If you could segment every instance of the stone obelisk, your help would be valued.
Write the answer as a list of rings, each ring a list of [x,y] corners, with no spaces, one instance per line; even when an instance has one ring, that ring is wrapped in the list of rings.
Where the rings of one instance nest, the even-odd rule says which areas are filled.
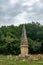
[[[21,44],[20,45],[21,55],[25,56],[28,55],[28,43],[26,33],[25,25],[23,25],[22,33]]]

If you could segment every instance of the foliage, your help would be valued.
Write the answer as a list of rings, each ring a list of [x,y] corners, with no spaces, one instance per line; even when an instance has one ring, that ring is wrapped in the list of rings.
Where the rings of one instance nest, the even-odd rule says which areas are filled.
[[[20,46],[21,38],[22,30],[22,26],[23,24],[19,26],[10,25],[12,26],[4,26],[0,27],[0,54],[16,54],[16,55],[20,54]],[[33,23],[25,24],[26,28],[27,37],[28,39],[29,53],[43,53],[43,26],[38,23],[37,21],[37,23],[31,22]]]

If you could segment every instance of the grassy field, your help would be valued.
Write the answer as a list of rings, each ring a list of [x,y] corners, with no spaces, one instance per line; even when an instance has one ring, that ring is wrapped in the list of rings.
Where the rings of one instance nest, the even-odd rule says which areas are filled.
[[[0,65],[43,65],[43,60],[33,61],[28,61],[30,60],[25,61],[19,60],[20,61],[15,61],[15,56],[13,56],[13,60],[12,61],[7,59],[7,56],[1,55],[0,56]]]

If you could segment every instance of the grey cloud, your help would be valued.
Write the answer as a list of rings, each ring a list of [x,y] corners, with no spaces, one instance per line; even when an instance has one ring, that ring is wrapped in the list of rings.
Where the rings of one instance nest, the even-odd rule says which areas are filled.
[[[43,3],[43,0],[40,0],[41,3]]]
[[[9,16],[13,17],[17,15],[22,12],[22,6],[19,4],[15,5],[15,6],[11,8],[12,7],[8,8],[7,13]]]
[[[0,5],[8,5],[9,0],[0,0]]]
[[[21,5],[26,1],[24,0],[18,0],[18,2],[12,6],[9,2],[9,0],[0,0],[0,24],[11,24],[15,22],[15,20],[13,20],[13,17],[15,17],[19,15],[20,14],[22,14],[22,12],[26,12],[27,14],[25,18],[27,18],[25,19],[29,21],[29,20],[33,21],[31,20],[37,20],[35,19],[39,20],[39,18],[42,22],[43,18],[43,7],[40,7],[40,5],[38,5],[38,2],[36,2],[31,6],[25,5]],[[43,0],[38,0],[42,3],[43,1]],[[3,17],[10,17],[5,19],[6,18]],[[33,9],[30,9],[31,8]],[[12,23],[12,21],[13,21],[13,22]]]
[[[22,7],[21,4],[22,4],[22,1],[18,2],[17,4],[14,4],[14,6],[7,5],[7,6],[4,3],[6,3],[6,0],[4,0],[5,2],[3,3],[3,2],[1,1],[3,3],[3,6],[6,6],[6,8],[5,8],[6,10],[3,10],[3,8],[1,7],[0,16],[4,16],[4,15],[12,16],[12,17],[17,15],[22,12]],[[8,2],[7,2],[8,3]]]

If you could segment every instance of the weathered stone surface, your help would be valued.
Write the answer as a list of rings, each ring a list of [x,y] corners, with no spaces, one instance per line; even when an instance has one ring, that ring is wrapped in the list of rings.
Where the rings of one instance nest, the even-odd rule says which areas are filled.
[[[8,55],[7,58],[7,60],[13,60],[13,59],[12,55]]]
[[[21,52],[21,56],[25,56],[28,55],[28,43],[26,33],[25,25],[23,25],[22,35],[20,47]]]

